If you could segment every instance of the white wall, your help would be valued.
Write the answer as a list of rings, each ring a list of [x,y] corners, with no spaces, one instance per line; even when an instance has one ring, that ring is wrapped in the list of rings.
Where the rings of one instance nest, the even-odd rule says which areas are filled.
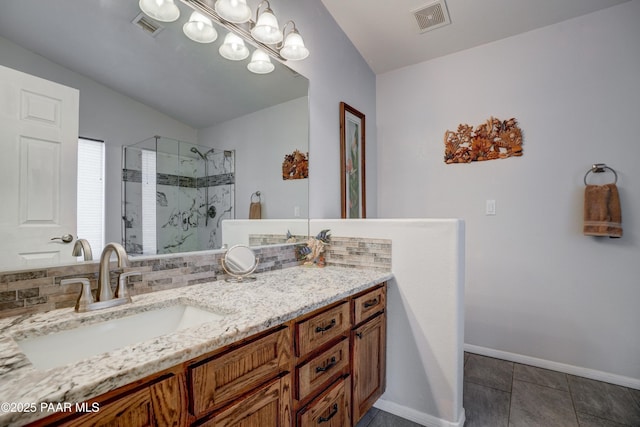
[[[377,76],[377,100],[379,159],[379,217],[459,217],[465,219],[467,234],[467,261],[465,341],[469,349],[640,388],[640,262],[640,233],[638,220],[640,209],[640,149],[637,126],[640,115],[640,0],[633,1],[525,34]],[[444,130],[455,130],[459,123],[478,125],[493,115],[502,119],[517,118],[524,133],[524,157],[459,165],[444,165]],[[622,205],[624,237],[619,239],[585,237],[581,233],[584,173],[596,162],[604,162],[618,172]],[[497,216],[484,216],[486,199],[497,200]]]
[[[294,218],[296,213],[298,218],[308,218],[308,179],[282,180],[282,165],[285,155],[291,154],[295,149],[307,154],[309,134],[308,96],[267,108],[199,131],[198,144],[223,149],[235,149],[235,170],[236,174],[235,189],[235,218],[239,219],[248,218],[251,195],[257,191],[261,191],[262,218]]]
[[[377,218],[377,173],[376,100],[375,75],[320,1],[316,0],[278,0],[278,4],[273,6],[274,11],[280,18],[294,20],[310,52],[310,56],[303,61],[286,64],[310,79],[309,99],[310,118],[310,218],[340,218],[340,157],[339,104],[342,100],[366,115],[366,181],[367,217]]]
[[[197,130],[180,122],[130,98],[112,90],[82,75],[60,66],[5,39],[0,37],[0,64],[80,90],[80,109],[79,136],[105,141],[105,185],[106,189],[105,238],[106,242],[114,241],[120,242],[122,238],[121,223],[121,192],[122,160],[121,146],[133,144],[156,135],[193,142],[197,141]]]

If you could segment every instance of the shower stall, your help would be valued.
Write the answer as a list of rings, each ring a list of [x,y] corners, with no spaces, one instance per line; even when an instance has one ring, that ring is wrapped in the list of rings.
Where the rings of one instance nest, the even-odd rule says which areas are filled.
[[[159,254],[216,249],[221,247],[221,220],[234,218],[235,152],[207,147],[163,137],[156,136],[132,145],[123,147],[123,241],[128,254]]]

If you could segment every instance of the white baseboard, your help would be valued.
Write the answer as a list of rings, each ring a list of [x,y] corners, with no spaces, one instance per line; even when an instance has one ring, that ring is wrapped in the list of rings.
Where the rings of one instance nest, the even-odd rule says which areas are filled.
[[[374,405],[374,407],[384,411],[427,427],[463,427],[465,422],[465,417],[464,408],[458,422],[450,422],[405,406],[383,399],[378,399]]]
[[[640,390],[640,379],[632,378],[591,369],[581,367],[537,358],[479,346],[468,344],[464,344],[464,350],[468,352],[518,363],[561,372],[631,388]]]

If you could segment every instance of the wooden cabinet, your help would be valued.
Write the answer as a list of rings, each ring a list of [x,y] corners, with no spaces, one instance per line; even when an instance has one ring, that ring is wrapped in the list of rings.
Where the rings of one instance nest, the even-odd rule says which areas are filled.
[[[327,386],[339,376],[348,373],[350,364],[349,349],[349,341],[346,337],[341,340],[327,350],[318,354],[306,362],[296,367],[297,384],[296,395],[296,400],[303,401],[317,390],[321,390]]]
[[[98,411],[81,415],[75,414],[72,419],[53,424],[78,427],[93,426],[125,427],[146,426],[188,426],[189,418],[187,404],[187,393],[184,375],[173,375],[167,378],[153,383],[114,399],[101,402],[97,400],[87,402],[85,406],[88,410],[94,408],[93,404]],[[39,425],[50,425],[49,421]]]
[[[350,330],[349,303],[345,301],[334,307],[311,316],[302,321],[296,322],[295,326],[296,340],[296,356],[302,357],[330,342]]]
[[[353,386],[352,394],[353,400],[353,415],[354,423],[357,423],[384,391],[386,384],[385,378],[386,368],[386,314],[382,313],[353,330],[352,334]]]
[[[351,299],[354,327],[351,334],[353,423],[356,424],[382,394],[386,386],[386,284],[380,287],[355,296]]]
[[[94,402],[98,404],[99,412],[71,414],[58,413],[38,421],[33,425],[100,426],[169,426],[280,427],[303,426],[352,427],[385,390],[386,323],[386,283],[372,289],[342,300],[274,328],[102,395],[84,403],[89,410]]]
[[[290,329],[285,327],[256,340],[193,365],[189,366],[190,387],[192,391],[192,413],[198,418],[237,397],[245,391],[253,388],[289,369],[291,353]]]
[[[305,408],[298,412],[297,425],[302,427],[311,426],[334,427],[349,427],[353,424],[351,423],[350,384],[350,377],[346,377],[336,382],[319,396],[308,404]]]
[[[291,427],[291,388],[290,373],[258,388],[237,402],[217,412],[210,418],[200,426],[207,427]]]

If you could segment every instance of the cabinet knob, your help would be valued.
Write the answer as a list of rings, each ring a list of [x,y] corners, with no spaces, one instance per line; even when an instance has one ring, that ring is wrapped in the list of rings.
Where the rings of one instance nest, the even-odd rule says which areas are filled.
[[[330,421],[338,412],[338,404],[336,403],[335,402],[330,413],[327,417],[320,417],[317,422],[319,424]]]
[[[316,367],[316,373],[325,372],[329,370],[334,367],[337,363],[336,357],[332,357],[329,362],[324,366]]]
[[[374,298],[374,299],[367,301],[363,304],[363,305],[365,309],[368,308],[372,307],[378,304],[378,298]]]
[[[318,326],[315,330],[316,333],[326,332],[327,331],[336,325],[336,320],[334,319],[333,318],[329,324],[329,325],[322,327]]]

